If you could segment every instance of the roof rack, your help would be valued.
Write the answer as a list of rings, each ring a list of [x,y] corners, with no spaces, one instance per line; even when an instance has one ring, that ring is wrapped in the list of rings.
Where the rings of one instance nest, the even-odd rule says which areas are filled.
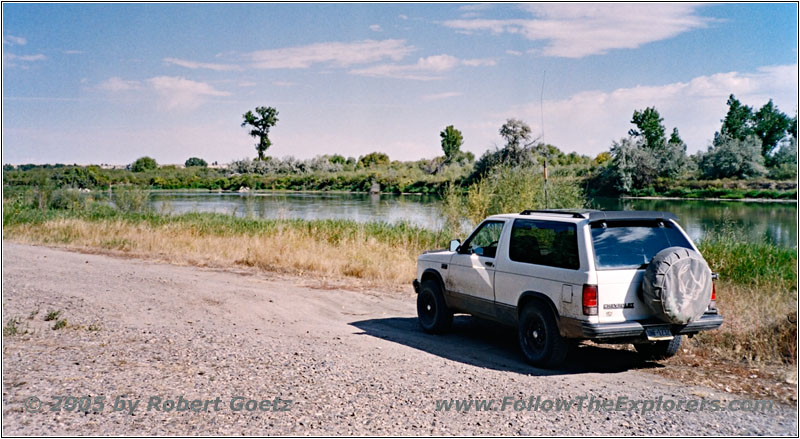
[[[588,211],[583,211],[563,209],[545,209],[543,210],[525,210],[520,213],[520,215],[530,215],[536,213],[551,214],[568,215],[574,218],[588,218]]]

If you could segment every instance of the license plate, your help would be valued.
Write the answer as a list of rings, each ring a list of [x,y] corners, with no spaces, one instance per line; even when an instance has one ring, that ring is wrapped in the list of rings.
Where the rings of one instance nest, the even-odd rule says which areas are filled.
[[[646,335],[648,340],[652,341],[669,340],[674,339],[669,326],[664,325],[662,326],[652,326],[646,328]]]

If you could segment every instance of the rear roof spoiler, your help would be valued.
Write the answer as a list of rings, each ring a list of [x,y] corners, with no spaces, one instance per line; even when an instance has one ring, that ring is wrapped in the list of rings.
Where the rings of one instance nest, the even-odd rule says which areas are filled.
[[[524,210],[520,215],[542,214],[565,215],[575,218],[589,219],[590,222],[616,220],[671,220],[676,221],[679,219],[673,213],[660,211],[606,211],[582,209],[583,210],[557,209],[550,209],[546,210]]]

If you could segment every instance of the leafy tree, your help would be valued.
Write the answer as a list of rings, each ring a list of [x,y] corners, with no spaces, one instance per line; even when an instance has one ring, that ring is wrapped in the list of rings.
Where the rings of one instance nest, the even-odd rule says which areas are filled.
[[[343,156],[338,154],[335,154],[331,156],[325,156],[332,164],[336,164],[343,165],[347,163],[347,161]]]
[[[715,144],[704,154],[700,157],[699,167],[706,178],[752,178],[761,176],[765,174],[764,159],[761,153],[761,143],[759,138],[753,134],[742,140],[725,136],[720,136],[715,140]]]
[[[531,129],[526,123],[520,120],[511,118],[507,120],[505,124],[501,128],[499,132],[502,137],[506,140],[506,148],[513,149],[519,149],[523,141],[529,141],[531,136]]]
[[[776,147],[779,141],[785,137],[790,128],[792,120],[785,114],[780,112],[771,99],[754,114],[753,127],[754,134],[761,140],[762,144],[761,152],[764,157],[768,157]]]
[[[679,134],[678,127],[674,127],[672,132],[668,141],[668,143],[680,144],[684,143]]]
[[[358,162],[360,167],[364,167],[367,168],[379,165],[388,165],[390,162],[389,156],[387,154],[379,152],[374,152],[361,157],[360,157]]]
[[[647,107],[644,111],[635,110],[631,122],[638,128],[629,130],[628,135],[635,137],[642,137],[645,141],[645,146],[652,148],[659,148],[663,146],[665,142],[665,129],[663,125],[663,119],[654,107]]]
[[[732,139],[743,140],[748,136],[753,133],[753,112],[752,108],[743,104],[731,94],[727,102],[729,109],[724,119],[722,119],[722,126],[720,132],[714,137],[723,136],[727,139]]]
[[[208,165],[206,161],[201,158],[195,157],[191,157],[185,161],[185,167],[207,167]]]
[[[780,146],[772,158],[773,166],[769,173],[769,178],[780,179],[797,179],[797,156],[798,154],[796,137],[790,137],[781,142]]]
[[[139,158],[131,164],[130,169],[134,172],[141,172],[155,169],[158,167],[157,162],[153,158],[146,156]]]
[[[659,160],[656,153],[653,149],[645,147],[645,140],[634,137],[629,137],[613,143],[610,151],[612,158],[610,167],[612,174],[611,180],[615,182],[616,189],[622,192],[627,193],[634,189],[650,186],[659,175]]]
[[[450,162],[458,158],[460,152],[460,148],[463,144],[463,137],[461,132],[452,125],[445,128],[440,134],[441,140],[441,144],[445,157],[445,162]]]
[[[256,146],[259,161],[265,159],[264,153],[272,144],[268,137],[270,128],[276,125],[278,112],[274,107],[256,107],[256,115],[251,111],[247,111],[243,116],[244,120],[240,126],[245,127],[249,125],[253,127],[248,134],[258,139]]]

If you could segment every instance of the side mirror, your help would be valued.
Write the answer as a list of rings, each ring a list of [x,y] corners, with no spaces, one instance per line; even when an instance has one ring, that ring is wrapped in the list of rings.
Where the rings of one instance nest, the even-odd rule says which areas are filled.
[[[453,252],[457,252],[459,248],[461,243],[460,240],[456,239],[455,240],[451,240],[449,244],[449,251]]]

